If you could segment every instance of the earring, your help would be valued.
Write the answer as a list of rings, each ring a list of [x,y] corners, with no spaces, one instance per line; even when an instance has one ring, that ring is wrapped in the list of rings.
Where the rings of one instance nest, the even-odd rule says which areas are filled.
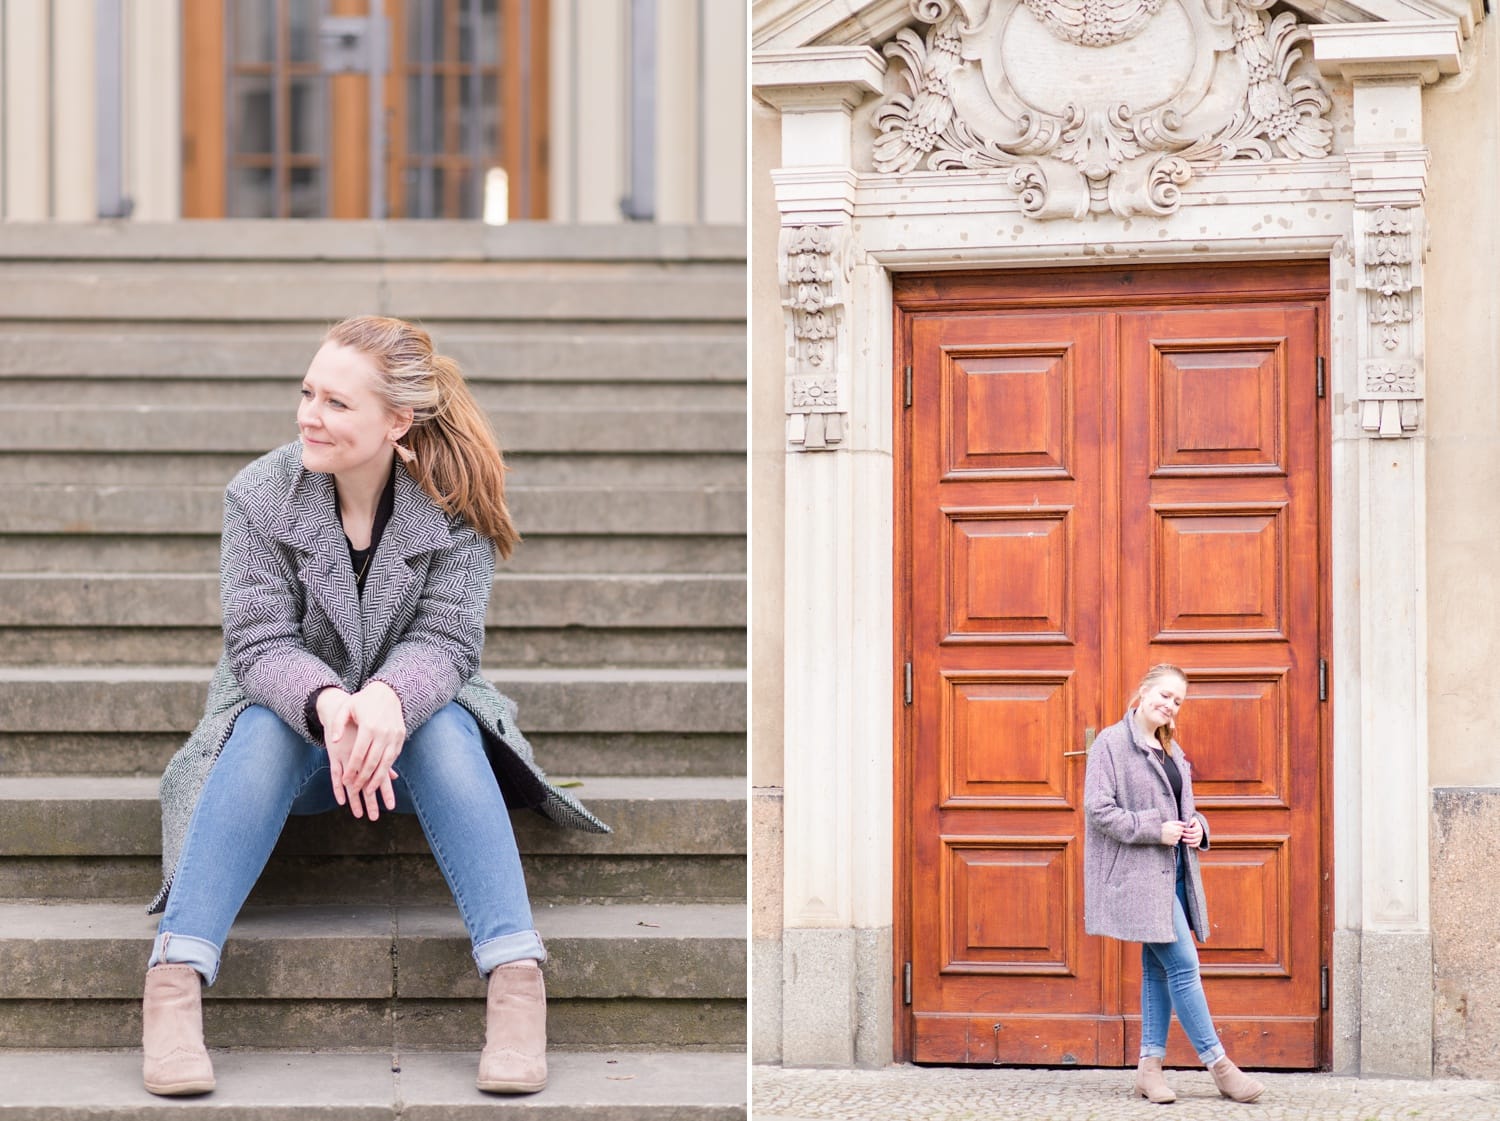
[[[399,442],[394,442],[393,446],[396,453],[407,467],[416,466],[417,458],[411,450]]]

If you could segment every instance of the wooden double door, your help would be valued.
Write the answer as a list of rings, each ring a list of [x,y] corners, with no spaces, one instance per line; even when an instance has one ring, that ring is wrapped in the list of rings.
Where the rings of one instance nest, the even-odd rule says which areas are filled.
[[[1178,728],[1213,841],[1202,862],[1212,936],[1199,950],[1208,1002],[1224,1044],[1241,1065],[1313,1069],[1329,1061],[1326,1004],[1331,891],[1325,782],[1329,721],[1326,697],[1327,401],[1320,396],[1327,267],[1279,265],[1205,270],[1152,269],[901,278],[896,286],[898,365],[909,364],[910,405],[898,400],[898,661],[909,661],[910,703],[898,697],[899,983],[897,1036],[906,1057],[920,1062],[1133,1065],[1140,1040],[1140,947],[1083,932],[1083,794],[1088,743],[1121,713],[1143,670],[1162,661],[1183,666],[1191,683]],[[1168,1062],[1196,1062],[1174,1018]]]

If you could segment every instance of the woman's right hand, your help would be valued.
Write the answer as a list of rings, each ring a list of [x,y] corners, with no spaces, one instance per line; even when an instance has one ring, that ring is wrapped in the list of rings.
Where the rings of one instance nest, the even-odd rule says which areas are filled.
[[[1161,832],[1161,844],[1169,846],[1175,846],[1181,841],[1185,827],[1181,821],[1173,820],[1163,821]]]

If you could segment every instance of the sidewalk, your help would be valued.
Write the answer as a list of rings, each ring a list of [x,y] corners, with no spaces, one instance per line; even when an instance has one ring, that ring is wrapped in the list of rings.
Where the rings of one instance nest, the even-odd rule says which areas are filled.
[[[758,1066],[752,1072],[752,1121],[822,1121],[829,1118],[874,1121],[1189,1121],[1496,1121],[1500,1118],[1500,1083],[1462,1080],[1415,1081],[1342,1077],[1320,1074],[1256,1074],[1268,1087],[1259,1102],[1244,1106],[1219,1097],[1206,1071],[1168,1071],[1168,1078],[1179,1098],[1173,1106],[1156,1106],[1132,1095],[1133,1071],[895,1066],[879,1070],[813,1070]]]

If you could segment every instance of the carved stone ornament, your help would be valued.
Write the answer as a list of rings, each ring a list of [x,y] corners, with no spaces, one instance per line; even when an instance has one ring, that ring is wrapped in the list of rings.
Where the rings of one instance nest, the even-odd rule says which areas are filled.
[[[1412,267],[1415,259],[1410,216],[1406,209],[1384,206],[1373,212],[1367,232],[1367,251],[1365,259],[1366,285],[1371,291],[1369,321],[1379,328],[1381,345],[1387,350],[1395,350],[1402,342],[1402,326],[1412,323],[1411,291],[1412,287]]]
[[[1410,437],[1420,426],[1423,390],[1417,333],[1418,298],[1421,284],[1420,213],[1414,208],[1384,205],[1355,211],[1361,228],[1356,274],[1368,326],[1360,341],[1359,386],[1361,428],[1373,437]]]
[[[847,232],[839,226],[808,225],[783,228],[780,241],[781,289],[787,327],[788,381],[788,442],[796,450],[824,449],[842,443],[844,412],[840,405],[839,376],[847,281]]]
[[[904,90],[889,91],[876,112],[875,168],[901,175],[914,169],[1007,168],[1025,214],[1037,219],[1080,218],[1090,212],[1165,215],[1176,211],[1195,162],[1315,158],[1331,152],[1330,100],[1299,48],[1311,33],[1289,12],[1267,17],[1272,0],[910,0],[912,12],[928,30],[902,29],[883,51],[899,62]]]

